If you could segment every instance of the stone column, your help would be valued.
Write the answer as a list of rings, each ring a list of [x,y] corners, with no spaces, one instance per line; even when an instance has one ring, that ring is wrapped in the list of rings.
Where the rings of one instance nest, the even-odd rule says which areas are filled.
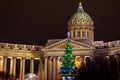
[[[85,29],[85,38],[89,37],[87,35],[87,29]]]
[[[34,59],[32,58],[30,62],[30,73],[34,73]]]
[[[59,64],[58,66],[59,58],[58,56],[56,60],[57,60],[57,64],[56,62],[57,66],[56,76],[56,80],[58,80],[59,74],[58,75],[59,71],[58,73],[59,69],[58,71]]]
[[[53,58],[51,56],[50,65],[50,72],[49,72],[51,80],[53,80]]]
[[[88,33],[90,34],[88,34],[90,39],[93,39],[91,37],[90,30],[89,28]]]
[[[7,64],[7,57],[3,57],[3,74],[4,72],[3,76],[3,80],[6,80],[6,76]]]
[[[52,80],[53,77],[52,76],[53,71],[52,66],[52,57],[49,57],[48,64],[49,68],[48,69],[48,79],[51,80]]]
[[[25,70],[25,58],[23,58],[21,59],[20,68],[20,80],[24,80]]]
[[[82,60],[81,65],[82,68],[86,67],[85,66],[84,56],[80,56],[81,60]]]
[[[73,30],[72,29],[70,34],[72,39],[73,37]]]
[[[86,56],[84,56],[84,68],[86,68]]]
[[[16,77],[16,59],[17,58],[13,57],[13,79],[17,78]]]
[[[94,41],[94,34],[92,29],[91,34],[92,34],[92,38]]]
[[[41,59],[40,60],[39,69],[40,67],[39,72],[40,70],[39,74],[40,73],[39,79],[42,80],[43,80],[43,63]]]
[[[2,68],[1,64],[2,62],[2,57],[0,57],[0,72],[2,71],[1,67]]]
[[[11,58],[10,63],[10,79],[15,79],[16,75],[16,58],[12,57],[14,58]]]
[[[13,58],[10,58],[10,71],[9,76],[10,74],[10,79],[13,79],[13,65],[14,61],[13,63]]]
[[[78,30],[79,34],[78,38],[80,39],[81,33],[80,28],[79,31]]]
[[[119,80],[120,80],[120,56],[118,56],[118,71],[119,77],[118,75]]]
[[[80,29],[80,38],[82,38],[82,29]]]
[[[62,62],[61,63],[62,57],[58,57],[57,60],[57,74],[56,72],[57,76],[57,79],[55,80],[61,80],[60,75],[60,70]]]
[[[57,64],[56,57],[54,57],[53,60],[53,80],[56,80],[57,72]]]
[[[3,56],[0,56],[0,73],[1,71],[0,76],[0,80],[2,80],[2,76],[3,72],[2,74],[3,70]]]
[[[45,80],[47,80],[47,63],[48,65],[47,61],[48,63],[48,59],[49,58],[45,57],[45,61],[44,66],[45,67],[44,70],[44,76]]]
[[[75,36],[76,40],[78,37],[77,32],[78,32],[76,28],[75,31]]]
[[[47,74],[48,78],[46,78],[50,80],[50,73],[49,75],[50,71],[50,57],[48,57],[48,61],[47,66],[48,66],[47,70]]]

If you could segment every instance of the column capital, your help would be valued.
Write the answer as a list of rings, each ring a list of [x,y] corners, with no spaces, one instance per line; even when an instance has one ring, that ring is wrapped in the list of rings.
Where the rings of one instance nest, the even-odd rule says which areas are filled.
[[[48,56],[44,56],[44,58],[48,58]]]
[[[13,59],[17,59],[17,57],[12,57]]]
[[[26,60],[27,59],[23,57],[19,58],[22,60]]]
[[[7,56],[3,56],[3,58],[9,58]]]
[[[62,56],[53,56],[56,58],[60,57]]]
[[[53,57],[53,60],[57,60],[58,57]]]
[[[34,57],[30,58],[31,60],[35,58],[32,58]]]

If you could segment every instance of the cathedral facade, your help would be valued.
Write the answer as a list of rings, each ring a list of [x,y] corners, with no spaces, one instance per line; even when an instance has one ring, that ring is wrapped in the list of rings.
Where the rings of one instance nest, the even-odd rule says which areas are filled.
[[[24,80],[24,75],[28,73],[36,73],[39,77],[40,80],[61,80],[60,68],[62,63],[62,57],[63,57],[66,46],[66,43],[67,39],[51,39],[50,41],[49,39],[45,46],[29,45],[20,44],[0,43],[0,80],[5,80],[9,77],[10,80],[15,80],[13,79],[19,78],[20,80]],[[98,65],[104,61],[107,60],[108,65],[112,59],[114,61],[117,63],[116,66],[118,69],[116,70],[117,74],[120,74],[120,70],[119,66],[120,62],[120,40],[112,41],[113,42],[94,41],[94,31],[95,27],[94,26],[94,22],[90,16],[85,12],[81,3],[80,2],[77,10],[73,16],[72,16],[68,22],[68,30],[70,33],[70,39],[72,50],[72,52],[75,58],[75,66],[80,70],[83,66],[84,65],[84,68],[91,67],[93,63],[96,65]],[[26,64],[30,64],[29,65],[28,71],[25,70],[27,69]],[[35,65],[36,63],[37,67],[35,67]],[[19,69],[16,68],[19,67]],[[35,68],[36,68],[38,69],[36,70]]]

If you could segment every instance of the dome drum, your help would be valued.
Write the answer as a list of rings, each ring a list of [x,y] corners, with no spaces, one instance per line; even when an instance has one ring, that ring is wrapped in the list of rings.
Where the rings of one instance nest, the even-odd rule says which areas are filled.
[[[94,27],[86,26],[81,26],[78,25],[74,26],[69,26],[68,31],[75,29],[84,29],[93,30],[94,32]]]

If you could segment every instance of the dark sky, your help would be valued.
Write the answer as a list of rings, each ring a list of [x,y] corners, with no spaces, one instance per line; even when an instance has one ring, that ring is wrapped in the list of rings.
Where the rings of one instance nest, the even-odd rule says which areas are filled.
[[[46,43],[47,40],[50,39],[55,39],[64,38],[66,37],[67,27],[67,22],[70,18],[76,11],[78,7],[78,0],[0,0],[0,42],[18,43],[23,44],[36,44],[38,45]],[[116,40],[120,40],[120,0],[84,0],[82,1],[84,9],[90,16],[91,16],[95,23],[95,40],[111,41]]]

